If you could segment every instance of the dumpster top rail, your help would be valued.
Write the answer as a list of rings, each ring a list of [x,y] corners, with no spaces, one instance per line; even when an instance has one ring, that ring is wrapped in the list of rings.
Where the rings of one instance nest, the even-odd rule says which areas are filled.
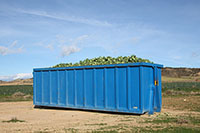
[[[34,72],[39,71],[43,71],[48,70],[46,71],[53,70],[60,70],[75,69],[88,69],[92,68],[90,69],[95,68],[105,68],[120,67],[135,66],[143,66],[156,67],[161,68],[164,66],[159,64],[146,63],[142,62],[143,63],[132,63],[116,64],[102,65],[98,65],[82,66],[78,66],[68,67],[64,67],[48,68],[34,68],[33,70]]]

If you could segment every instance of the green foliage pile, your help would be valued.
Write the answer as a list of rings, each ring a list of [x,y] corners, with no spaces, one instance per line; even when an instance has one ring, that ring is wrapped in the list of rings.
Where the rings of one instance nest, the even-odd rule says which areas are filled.
[[[125,57],[120,56],[115,58],[114,57],[106,56],[108,57],[101,56],[96,58],[88,59],[88,58],[82,61],[80,61],[77,63],[66,63],[56,64],[58,65],[53,66],[54,68],[59,67],[65,67],[80,66],[98,65],[102,65],[115,64],[133,63],[139,62],[152,63],[154,63],[148,60],[149,59],[144,59],[136,57],[135,55],[130,55],[132,56],[123,56]]]

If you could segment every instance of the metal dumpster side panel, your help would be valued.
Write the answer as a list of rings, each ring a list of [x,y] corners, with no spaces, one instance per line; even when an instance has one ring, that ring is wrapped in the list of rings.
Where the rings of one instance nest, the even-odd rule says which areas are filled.
[[[141,75],[141,79],[140,80],[142,85],[141,87],[143,98],[143,110],[144,112],[148,112],[149,111],[149,107],[151,103],[150,102],[150,98],[149,100],[150,94],[150,92],[152,85],[153,87],[154,81],[153,68],[151,67],[141,67],[142,71]]]
[[[33,76],[34,74],[34,96],[33,101],[34,105],[44,106],[61,107],[81,109],[85,109],[105,111],[123,112],[132,113],[136,113],[141,114],[149,111],[150,104],[149,99],[150,86],[154,83],[153,74],[153,70],[156,65],[149,64],[145,66],[144,64],[139,65],[135,63],[131,65],[109,65],[102,67],[80,67],[56,69],[49,68],[41,69],[34,69]],[[160,65],[157,73],[161,77]],[[155,106],[157,107],[158,102],[155,102]],[[161,89],[160,92],[154,92],[156,93],[160,93],[159,96],[161,95]],[[159,81],[160,86],[161,88],[161,81]]]
[[[158,68],[157,71],[157,76],[158,84],[156,89],[155,96],[154,104],[155,112],[161,112],[162,104],[162,88],[161,73],[161,69]]]
[[[142,87],[141,85],[141,89],[143,92],[144,98],[143,102],[144,101],[143,111],[146,112],[151,112],[149,111],[155,112],[159,112],[161,111],[162,103],[162,95],[161,72],[161,68],[155,67],[142,67],[141,81]],[[150,98],[152,97],[153,102],[151,102]],[[155,81],[158,82],[155,86]],[[151,97],[151,90],[152,92],[153,90],[152,94],[153,93]],[[152,110],[151,109],[152,106]]]

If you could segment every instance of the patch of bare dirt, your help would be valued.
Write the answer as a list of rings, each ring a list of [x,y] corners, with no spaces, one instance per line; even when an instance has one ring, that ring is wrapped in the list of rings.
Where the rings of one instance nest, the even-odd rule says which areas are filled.
[[[105,113],[93,112],[70,110],[64,109],[66,110],[54,109],[41,109],[33,108],[33,106],[32,102],[2,102],[4,103],[0,103],[0,131],[1,133],[8,132],[37,132],[41,131],[54,132],[64,132],[72,129],[75,130],[79,130],[84,132],[89,131],[91,131],[102,127],[109,126],[115,126],[124,123],[128,123],[126,124],[134,126],[139,126],[139,124],[135,121],[138,119],[144,116],[132,115],[134,116],[126,115],[111,114]],[[17,119],[25,121],[26,122],[6,123],[1,121],[8,121],[13,118],[17,118]],[[123,119],[125,119],[126,120],[124,122]]]
[[[193,111],[200,112],[200,96],[183,96],[179,97],[173,96],[175,97],[164,97],[163,100],[163,107],[166,108],[174,110],[178,110]]]
[[[15,98],[17,97],[21,97],[25,96],[25,94],[21,92],[16,92],[11,96]]]
[[[126,131],[130,131],[134,127],[142,127],[151,126],[151,123],[140,123],[148,119],[152,119],[156,118],[161,115],[169,114],[173,116],[179,115],[183,115],[187,114],[200,116],[199,112],[184,110],[174,110],[165,106],[161,113],[156,113],[150,116],[148,114],[140,115],[134,115],[114,114],[95,112],[83,111],[63,109],[45,109],[33,108],[32,102],[4,102],[0,104],[0,133],[15,132],[72,132],[90,132],[95,131],[101,129],[109,130],[109,128],[113,129],[114,128],[118,128],[120,132],[123,132],[126,127]],[[12,117],[24,122],[2,122],[4,121],[8,121],[12,119]],[[177,123],[187,124],[187,121],[181,119]],[[166,105],[166,100],[165,103]]]

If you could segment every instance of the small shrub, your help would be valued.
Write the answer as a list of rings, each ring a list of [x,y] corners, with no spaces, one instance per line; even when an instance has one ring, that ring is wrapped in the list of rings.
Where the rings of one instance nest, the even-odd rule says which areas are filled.
[[[4,122],[11,123],[22,122],[26,122],[23,120],[19,120],[15,117],[10,120],[6,121],[1,121]]]

